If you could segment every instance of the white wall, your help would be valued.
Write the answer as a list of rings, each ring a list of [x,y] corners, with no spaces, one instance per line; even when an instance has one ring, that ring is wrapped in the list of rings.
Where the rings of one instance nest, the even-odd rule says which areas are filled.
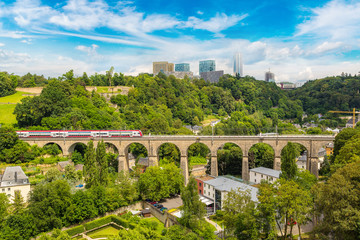
[[[256,183],[258,183],[256,184],[261,183],[262,180],[266,180],[271,183],[275,182],[277,179],[277,178],[263,174],[257,173],[250,170],[250,182]]]
[[[203,196],[204,196],[213,200],[215,200],[215,191],[214,187],[206,183],[204,183],[203,190]]]
[[[4,193],[8,196],[11,203],[13,202],[13,199],[15,195],[15,191],[20,191],[23,198],[25,202],[28,201],[29,194],[30,190],[30,184],[26,185],[10,186],[5,187],[1,187],[0,189],[0,193]]]

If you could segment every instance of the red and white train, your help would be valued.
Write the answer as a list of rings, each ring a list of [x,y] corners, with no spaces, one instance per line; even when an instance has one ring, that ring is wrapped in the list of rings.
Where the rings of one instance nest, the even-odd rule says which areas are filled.
[[[30,131],[17,131],[18,136],[21,138],[28,138],[32,137],[35,138],[39,138],[43,137],[46,138],[50,137],[57,138],[63,138],[68,137],[66,138],[79,137],[142,137],[142,132],[139,130],[52,130],[36,131],[32,131],[28,130]]]

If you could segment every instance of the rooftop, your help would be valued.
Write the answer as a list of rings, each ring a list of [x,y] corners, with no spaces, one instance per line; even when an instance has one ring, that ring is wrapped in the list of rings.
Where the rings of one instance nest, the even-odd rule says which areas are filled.
[[[250,169],[250,171],[266,175],[277,178],[279,178],[279,176],[281,172],[281,171],[268,168],[263,167],[260,167],[256,168]]]
[[[215,178],[211,176],[206,175],[208,176],[202,176],[195,179],[205,182],[203,181],[206,181],[211,180]]]
[[[4,172],[4,173],[0,179],[0,186],[3,187],[9,186],[24,185],[29,184],[29,182],[28,178],[23,171],[20,166],[17,166],[13,167],[7,167]]]
[[[241,191],[245,191],[250,190],[251,200],[255,202],[258,202],[257,196],[258,190],[257,188],[253,187],[241,182],[237,181],[224,177],[218,177],[216,178],[211,180],[205,181],[203,182],[210,185],[214,187],[216,190],[229,192],[232,190],[240,189]]]

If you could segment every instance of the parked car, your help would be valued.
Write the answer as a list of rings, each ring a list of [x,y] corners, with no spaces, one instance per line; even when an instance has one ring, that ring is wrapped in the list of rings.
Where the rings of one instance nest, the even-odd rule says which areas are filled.
[[[162,211],[166,211],[168,209],[165,207],[163,207],[159,210]]]
[[[154,205],[156,207],[160,209],[164,207],[163,206],[162,204],[157,204],[156,206]]]

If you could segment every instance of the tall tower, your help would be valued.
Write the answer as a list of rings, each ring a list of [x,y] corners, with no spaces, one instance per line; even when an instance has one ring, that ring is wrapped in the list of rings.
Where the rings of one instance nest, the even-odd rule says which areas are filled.
[[[239,75],[241,78],[243,75],[243,65],[241,53],[238,52],[234,54],[233,65],[234,63],[233,68],[233,72],[234,76]]]
[[[265,81],[268,82],[275,82],[275,74],[271,72],[270,73],[270,68],[269,71],[265,73]]]

